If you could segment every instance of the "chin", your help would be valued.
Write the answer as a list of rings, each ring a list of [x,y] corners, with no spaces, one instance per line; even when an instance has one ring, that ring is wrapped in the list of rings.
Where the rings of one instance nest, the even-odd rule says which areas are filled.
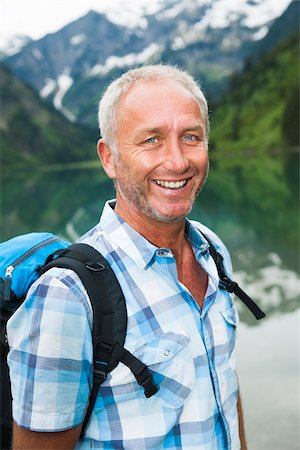
[[[187,214],[183,214],[185,215],[177,216],[169,216],[159,217],[161,218],[157,220],[161,222],[162,223],[178,223],[182,221],[186,218]]]
[[[192,208],[192,205],[191,207],[182,209],[182,207],[180,211],[175,211],[171,212],[155,210],[154,208],[148,208],[147,212],[145,212],[148,217],[158,222],[165,223],[173,223],[180,222],[186,218],[186,217],[190,212]]]

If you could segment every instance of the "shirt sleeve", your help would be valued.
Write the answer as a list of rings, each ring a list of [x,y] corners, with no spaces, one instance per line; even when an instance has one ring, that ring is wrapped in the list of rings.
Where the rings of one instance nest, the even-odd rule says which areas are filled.
[[[7,323],[7,329],[10,351],[8,355],[13,401],[13,418],[18,425],[24,428],[36,431],[62,431],[79,425],[83,421],[89,397],[93,356],[90,317],[91,312],[86,298],[87,294],[78,276],[70,270],[52,269],[32,285],[24,302]],[[60,276],[56,276],[55,271],[60,271]]]

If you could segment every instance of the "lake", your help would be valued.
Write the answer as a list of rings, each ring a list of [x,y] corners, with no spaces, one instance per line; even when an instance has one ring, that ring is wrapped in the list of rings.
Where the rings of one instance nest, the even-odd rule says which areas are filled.
[[[249,450],[299,450],[300,434],[299,347],[299,297],[300,289],[299,266],[299,245],[285,242],[284,236],[274,236],[271,229],[264,235],[256,233],[254,224],[241,219],[238,211],[232,211],[230,204],[213,204],[203,189],[191,214],[191,218],[197,219],[210,227],[219,234],[231,252],[236,279],[244,290],[256,301],[267,314],[266,318],[257,322],[243,305],[236,299],[241,321],[238,333],[237,358],[238,372],[245,418]],[[7,181],[2,187],[2,218],[1,241],[15,235],[32,231],[51,231],[73,240],[97,223],[105,201],[114,197],[114,191],[111,183],[104,176],[102,171],[91,165],[90,169],[77,169],[70,166],[68,171],[61,168],[42,168]]]

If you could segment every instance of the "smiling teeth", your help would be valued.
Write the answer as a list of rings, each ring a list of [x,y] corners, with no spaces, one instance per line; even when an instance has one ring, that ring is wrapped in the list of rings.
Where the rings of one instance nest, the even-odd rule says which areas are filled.
[[[172,181],[161,181],[159,180],[155,182],[160,186],[167,188],[176,189],[183,187],[186,184],[187,180],[179,181],[176,182]]]

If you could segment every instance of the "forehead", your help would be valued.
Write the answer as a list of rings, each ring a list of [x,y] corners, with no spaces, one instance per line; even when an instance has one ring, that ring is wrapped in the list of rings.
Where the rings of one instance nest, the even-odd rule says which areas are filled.
[[[157,80],[153,81],[139,81],[129,88],[127,92],[121,96],[117,110],[117,114],[118,120],[134,119],[137,123],[148,118],[159,120],[160,117],[169,117],[192,116],[201,118],[200,105],[194,95],[186,88],[178,82],[171,80]]]

